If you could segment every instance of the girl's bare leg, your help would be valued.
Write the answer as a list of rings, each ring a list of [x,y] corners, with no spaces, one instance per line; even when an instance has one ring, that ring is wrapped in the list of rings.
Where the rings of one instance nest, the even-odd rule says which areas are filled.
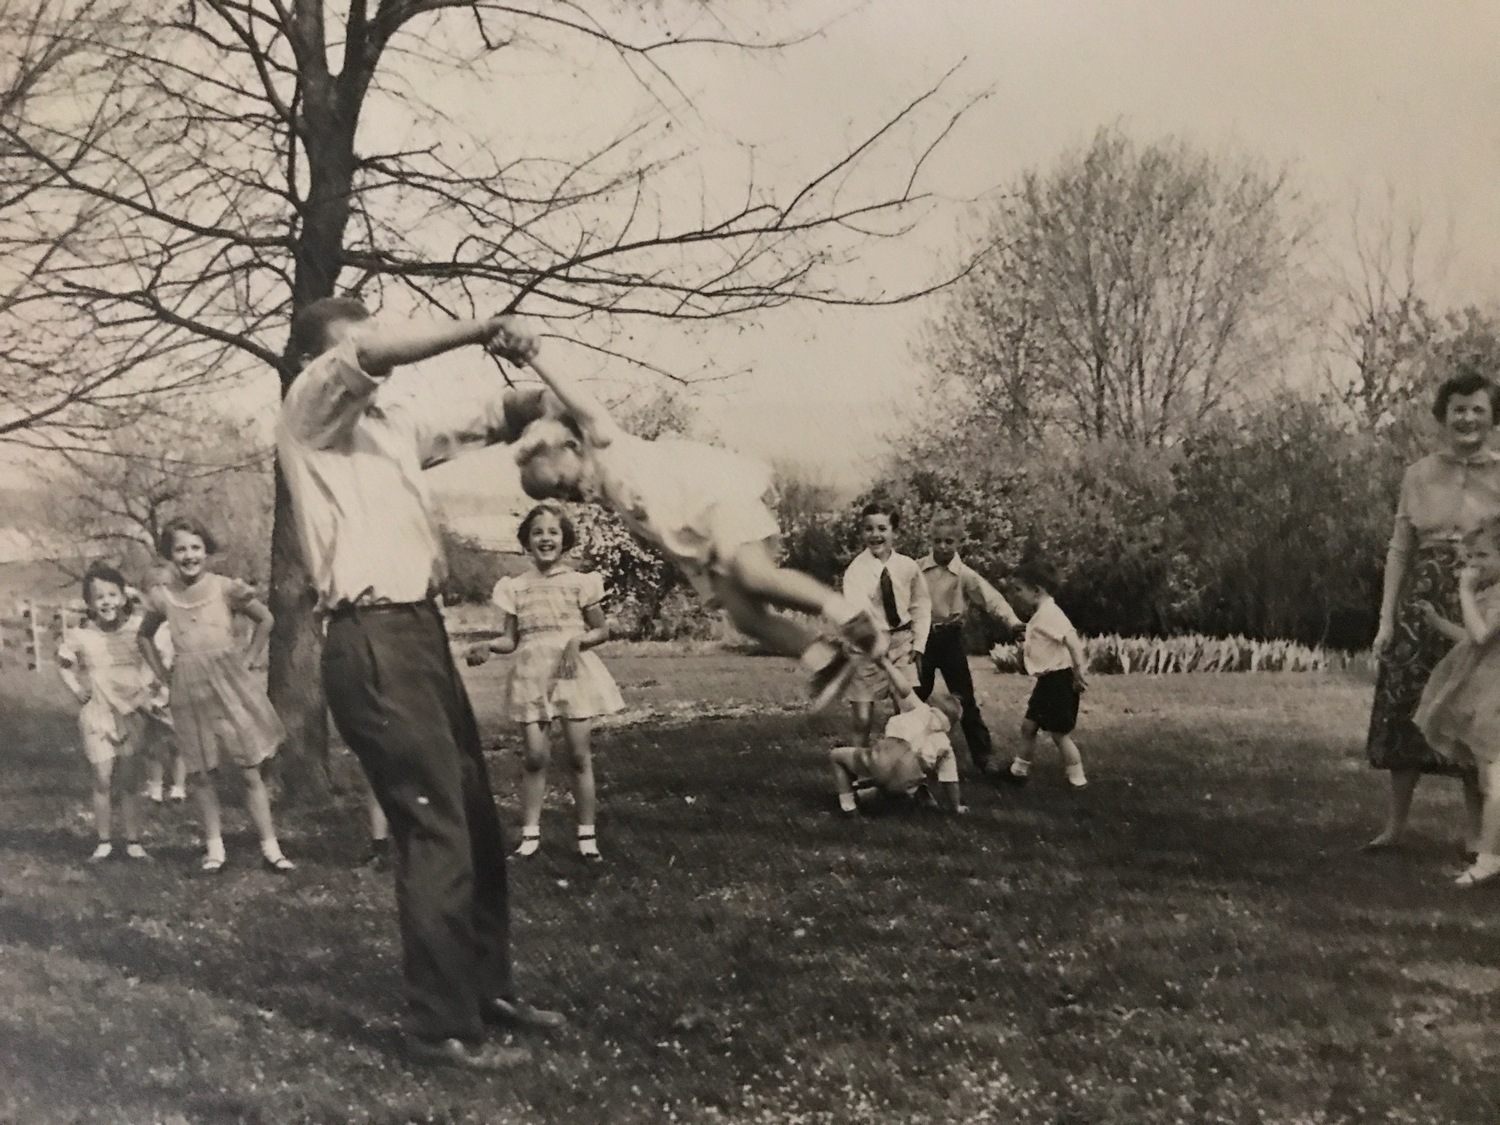
[[[1365,845],[1366,850],[1377,850],[1391,846],[1400,838],[1407,824],[1415,790],[1421,775],[1418,770],[1391,770],[1389,774],[1389,791],[1386,823],[1379,834]]]
[[[521,795],[522,817],[522,842],[517,854],[522,856],[534,854],[539,846],[539,824],[546,787],[546,774],[550,757],[550,723],[527,723],[524,728],[525,745],[522,760]]]

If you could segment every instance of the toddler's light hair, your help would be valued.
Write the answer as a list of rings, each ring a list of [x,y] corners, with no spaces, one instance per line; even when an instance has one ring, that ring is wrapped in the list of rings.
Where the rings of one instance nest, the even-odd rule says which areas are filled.
[[[939,688],[930,693],[927,704],[941,712],[950,720],[950,726],[956,725],[962,717],[962,703],[958,698],[944,689]]]

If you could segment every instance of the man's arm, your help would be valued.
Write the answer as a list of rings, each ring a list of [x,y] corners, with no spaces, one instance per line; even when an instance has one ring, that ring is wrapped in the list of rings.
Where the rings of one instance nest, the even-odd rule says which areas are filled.
[[[502,329],[505,317],[481,321],[474,320],[382,326],[373,323],[354,332],[342,342],[311,360],[292,384],[282,405],[281,418],[288,434],[315,448],[330,449],[346,439],[351,429],[367,409],[372,396],[395,367],[428,358],[466,344],[486,342]]]
[[[417,363],[463,346],[488,343],[512,321],[508,317],[408,323],[390,325],[374,324],[354,336],[359,367],[374,379],[387,377],[395,367]]]

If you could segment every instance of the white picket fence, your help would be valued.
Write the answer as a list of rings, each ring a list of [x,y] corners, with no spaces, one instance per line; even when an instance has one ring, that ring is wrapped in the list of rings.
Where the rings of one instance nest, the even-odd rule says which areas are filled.
[[[81,603],[48,603],[24,601],[14,605],[12,615],[0,618],[0,667],[18,664],[33,672],[50,671],[56,663],[57,649],[65,632],[79,624],[85,616]]]

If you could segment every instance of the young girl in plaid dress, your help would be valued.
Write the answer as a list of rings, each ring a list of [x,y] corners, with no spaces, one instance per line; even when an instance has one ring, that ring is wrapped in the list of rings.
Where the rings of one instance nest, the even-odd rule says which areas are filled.
[[[614,680],[598,656],[588,650],[609,638],[603,607],[604,589],[600,575],[575,571],[562,558],[576,544],[575,526],[559,506],[547,502],[532,509],[520,525],[519,540],[533,562],[532,571],[497,582],[492,599],[505,615],[501,638],[470,651],[470,664],[482,663],[488,652],[516,654],[509,669],[505,708],[510,719],[523,726],[525,739],[521,793],[523,825],[519,856],[533,855],[540,846],[540,821],[554,722],[561,722],[570,754],[579,854],[590,860],[601,860],[595,829],[596,797],[591,751],[591,729],[594,718],[621,710],[624,704]]]

